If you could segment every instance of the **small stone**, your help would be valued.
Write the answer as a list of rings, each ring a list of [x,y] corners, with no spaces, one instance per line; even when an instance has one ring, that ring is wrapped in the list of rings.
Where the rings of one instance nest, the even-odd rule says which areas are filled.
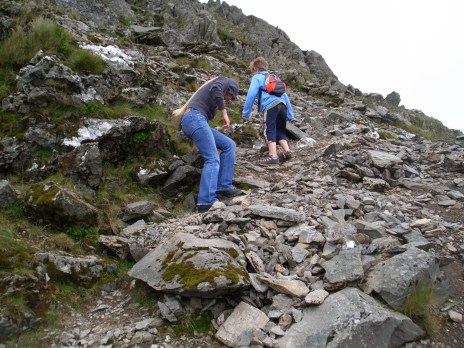
[[[463,321],[463,316],[462,314],[457,312],[453,310],[449,310],[448,313],[449,316],[452,321],[460,323]]]
[[[305,300],[306,303],[309,304],[318,305],[323,303],[325,299],[329,294],[328,292],[322,289],[319,289],[315,290],[306,295]]]

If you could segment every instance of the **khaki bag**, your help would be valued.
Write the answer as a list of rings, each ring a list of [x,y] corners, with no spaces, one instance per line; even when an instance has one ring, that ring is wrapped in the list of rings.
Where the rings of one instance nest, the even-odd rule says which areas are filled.
[[[181,127],[181,122],[183,115],[185,112],[186,106],[189,104],[185,104],[184,106],[173,111],[171,115],[171,123],[175,131],[180,131]]]
[[[180,131],[181,129],[181,121],[186,109],[193,98],[205,85],[214,80],[218,78],[216,77],[207,81],[201,86],[197,90],[188,100],[183,106],[173,111],[170,118],[172,126],[176,131]]]

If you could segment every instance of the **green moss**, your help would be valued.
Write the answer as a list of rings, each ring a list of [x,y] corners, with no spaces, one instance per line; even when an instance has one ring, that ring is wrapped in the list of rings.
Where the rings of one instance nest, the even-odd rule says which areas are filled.
[[[176,249],[169,252],[165,258],[162,263],[162,269],[163,269],[172,262],[173,259],[176,253],[180,250],[181,250],[184,244],[183,242],[179,242],[176,246]]]
[[[53,199],[60,191],[59,187],[55,185],[53,185],[46,190],[46,185],[40,184],[38,184],[33,186],[32,193],[32,198],[33,200],[32,204],[37,206],[44,205],[48,205]]]
[[[163,280],[169,282],[175,279],[185,288],[189,289],[197,287],[201,283],[206,282],[215,285],[217,285],[215,278],[220,277],[224,277],[231,281],[232,284],[237,284],[240,280],[240,276],[245,276],[247,272],[242,272],[241,274],[234,268],[230,262],[227,265],[226,269],[197,269],[191,262],[183,262],[182,264],[176,263],[170,263],[167,267],[162,276]]]
[[[379,132],[379,135],[380,139],[386,140],[391,139],[396,139],[395,135],[392,134],[388,132]]]
[[[147,132],[139,132],[134,134],[129,138],[129,139],[128,143],[131,145],[135,145],[140,144],[146,141],[149,137],[149,133]]]
[[[225,250],[231,257],[235,259],[236,258],[239,256],[239,252],[235,249],[234,248],[230,248],[230,249]]]

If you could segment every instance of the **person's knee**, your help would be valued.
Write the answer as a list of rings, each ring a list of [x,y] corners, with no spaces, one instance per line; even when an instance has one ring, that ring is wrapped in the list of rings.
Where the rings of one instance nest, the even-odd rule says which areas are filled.
[[[203,158],[205,162],[205,166],[206,164],[211,165],[216,165],[216,163],[219,167],[220,159],[219,154],[216,152],[212,152],[212,153],[205,155],[203,155]]]
[[[236,144],[235,141],[229,138],[224,147],[222,150],[222,151],[229,152],[235,152],[236,148]]]

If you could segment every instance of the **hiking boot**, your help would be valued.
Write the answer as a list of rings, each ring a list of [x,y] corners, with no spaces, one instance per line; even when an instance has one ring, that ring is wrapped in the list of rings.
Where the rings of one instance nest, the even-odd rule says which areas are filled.
[[[276,155],[276,158],[271,157],[273,156],[268,155],[267,157],[259,161],[258,160],[258,165],[264,166],[268,166],[277,165],[279,164],[279,159]]]
[[[279,159],[280,163],[282,163],[290,160],[294,157],[292,152],[290,151],[286,152],[284,152],[279,154]]]
[[[208,211],[209,211],[209,210],[212,206],[212,204],[208,205],[198,205],[197,207],[198,213],[204,213]]]
[[[241,190],[237,188],[234,187],[234,188],[224,191],[217,191],[216,193],[217,197],[225,197],[230,198],[238,196],[245,195],[245,193]]]

